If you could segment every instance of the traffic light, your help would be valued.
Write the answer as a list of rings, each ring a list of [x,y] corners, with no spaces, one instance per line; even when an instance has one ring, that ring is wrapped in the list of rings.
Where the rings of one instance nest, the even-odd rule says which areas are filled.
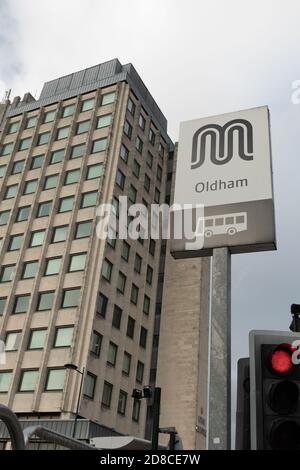
[[[250,415],[251,437],[251,449],[278,450],[300,450],[300,365],[294,360],[298,358],[294,342],[300,339],[300,333],[294,333],[275,331],[251,331],[249,336],[250,354]]]

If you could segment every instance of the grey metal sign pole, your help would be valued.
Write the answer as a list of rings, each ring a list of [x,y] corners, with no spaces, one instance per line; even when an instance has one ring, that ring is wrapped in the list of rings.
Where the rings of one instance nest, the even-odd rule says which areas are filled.
[[[221,450],[230,449],[231,445],[231,256],[228,248],[213,248],[212,267],[211,312],[210,364],[209,401],[208,449],[212,450]]]

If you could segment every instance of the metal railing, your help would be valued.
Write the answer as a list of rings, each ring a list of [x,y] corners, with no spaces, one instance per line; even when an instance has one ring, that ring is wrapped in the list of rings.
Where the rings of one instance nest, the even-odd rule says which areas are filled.
[[[22,430],[20,423],[16,415],[6,406],[0,404],[0,420],[3,421],[7,428],[11,442],[11,446],[13,450],[26,450],[31,438],[34,436],[44,440],[50,443],[57,444],[72,450],[98,450],[88,444],[66,436],[39,425],[34,426],[30,426]]]

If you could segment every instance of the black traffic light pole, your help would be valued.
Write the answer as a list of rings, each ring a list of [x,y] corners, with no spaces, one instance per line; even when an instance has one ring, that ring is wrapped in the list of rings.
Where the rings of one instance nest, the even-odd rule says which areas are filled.
[[[159,430],[160,407],[161,397],[161,388],[159,387],[155,387],[154,392],[153,398],[152,413],[152,450],[158,450]]]

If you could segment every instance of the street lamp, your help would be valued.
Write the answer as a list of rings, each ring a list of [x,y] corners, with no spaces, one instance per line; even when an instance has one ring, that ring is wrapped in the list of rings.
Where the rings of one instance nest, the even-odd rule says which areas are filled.
[[[65,368],[69,370],[73,370],[77,372],[81,375],[81,379],[79,393],[77,403],[76,413],[74,423],[72,435],[72,438],[75,438],[77,423],[79,410],[80,402],[81,395],[83,382],[85,369],[84,367],[81,372],[76,364],[68,363],[64,365]]]

